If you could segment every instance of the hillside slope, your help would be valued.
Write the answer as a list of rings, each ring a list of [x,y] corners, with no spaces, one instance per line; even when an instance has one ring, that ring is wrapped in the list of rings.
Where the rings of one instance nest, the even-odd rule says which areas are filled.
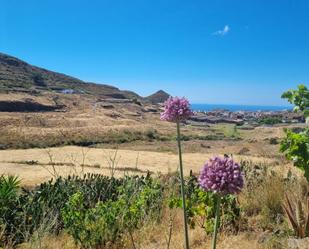
[[[70,76],[41,68],[31,65],[19,59],[0,52],[0,92],[21,92],[38,93],[44,91],[48,91],[63,92],[67,91],[72,92],[88,94],[109,98],[118,98],[122,99],[129,98],[143,99],[139,95],[133,92],[119,90],[118,88],[108,85],[98,84],[86,82]]]

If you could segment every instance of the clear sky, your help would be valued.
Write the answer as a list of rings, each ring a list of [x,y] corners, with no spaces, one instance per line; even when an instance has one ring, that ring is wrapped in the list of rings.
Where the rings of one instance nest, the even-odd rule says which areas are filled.
[[[74,76],[83,80],[114,85],[122,89],[134,90],[144,97],[161,88],[173,95],[186,96],[194,103],[250,104],[255,105],[283,105],[287,102],[279,98],[282,92],[301,83],[309,84],[309,0],[303,0],[167,0],[47,0],[0,0],[0,51],[18,57],[35,65]]]

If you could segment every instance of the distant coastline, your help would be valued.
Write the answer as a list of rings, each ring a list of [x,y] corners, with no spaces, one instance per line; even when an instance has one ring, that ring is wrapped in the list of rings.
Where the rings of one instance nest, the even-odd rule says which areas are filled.
[[[277,111],[292,110],[292,107],[290,106],[270,106],[250,105],[237,105],[219,104],[192,104],[191,106],[194,111],[210,111],[218,109],[222,109],[231,111],[235,112],[236,111]]]

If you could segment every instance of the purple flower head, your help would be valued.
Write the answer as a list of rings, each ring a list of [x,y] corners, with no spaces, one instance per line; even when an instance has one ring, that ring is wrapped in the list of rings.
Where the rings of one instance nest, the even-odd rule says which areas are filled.
[[[244,185],[243,178],[243,174],[241,171],[239,164],[234,162],[231,158],[227,157],[221,158],[223,157],[214,157],[207,161],[200,173],[199,180],[199,185],[206,191],[212,191],[221,194],[225,195],[230,194],[236,194],[240,192]]]
[[[186,120],[186,119],[192,115],[193,115],[193,112],[191,111],[189,101],[185,98],[174,97],[170,97],[169,99],[165,101],[164,106],[165,104],[165,109],[163,113],[161,113],[161,120],[163,120],[171,122],[178,122]]]

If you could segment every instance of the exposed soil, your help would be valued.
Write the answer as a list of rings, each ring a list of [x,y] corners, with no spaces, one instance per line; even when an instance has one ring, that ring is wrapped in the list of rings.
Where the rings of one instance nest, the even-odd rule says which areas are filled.
[[[62,105],[57,105],[53,106],[41,104],[36,102],[28,101],[24,102],[20,101],[0,101],[0,112],[42,112],[55,111],[61,109],[62,109],[66,106]]]

